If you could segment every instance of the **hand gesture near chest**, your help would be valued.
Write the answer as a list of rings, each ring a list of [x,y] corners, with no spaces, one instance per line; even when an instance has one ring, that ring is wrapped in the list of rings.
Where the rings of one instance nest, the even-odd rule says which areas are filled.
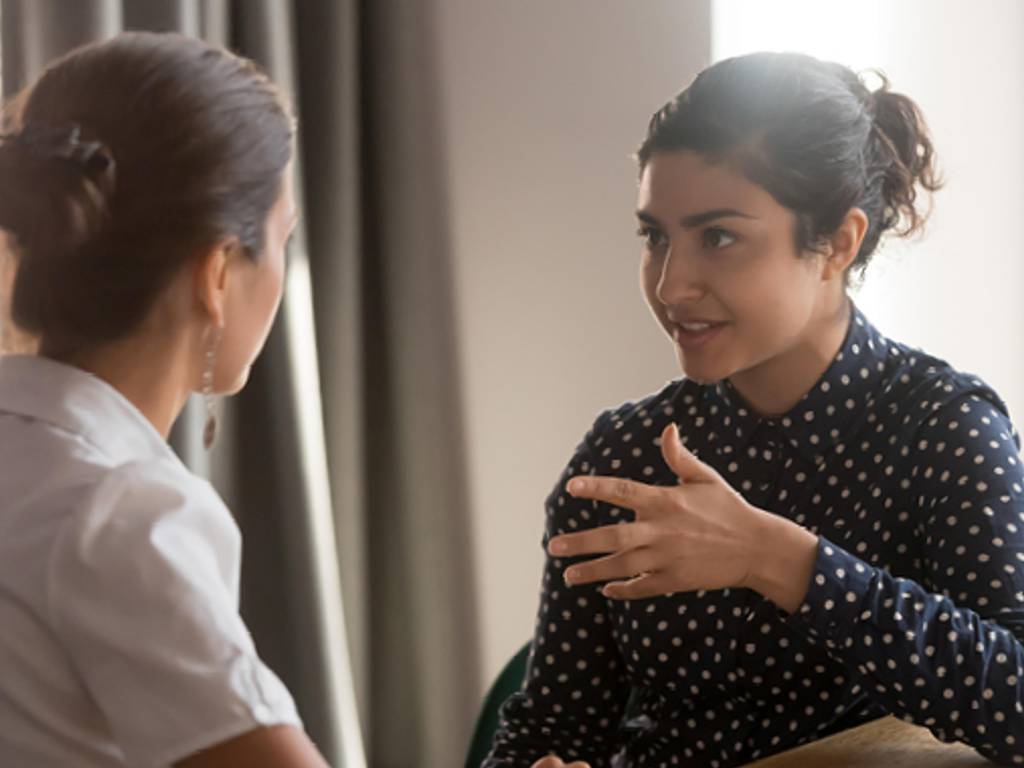
[[[612,599],[637,599],[678,592],[744,587],[756,590],[786,610],[795,610],[803,600],[813,567],[818,537],[790,521],[752,506],[715,471],[684,447],[673,423],[662,433],[662,454],[680,482],[673,486],[653,486],[623,478],[578,476],[570,480],[566,489],[574,496],[633,510],[635,521],[554,537],[549,543],[549,553],[557,557],[602,556],[570,567],[564,573],[568,586],[606,581],[603,593]]]

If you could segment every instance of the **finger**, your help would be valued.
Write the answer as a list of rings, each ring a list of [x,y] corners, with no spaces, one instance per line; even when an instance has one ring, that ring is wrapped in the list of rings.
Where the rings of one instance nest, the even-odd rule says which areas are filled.
[[[650,524],[643,522],[607,525],[576,533],[564,534],[551,538],[548,544],[548,551],[552,556],[567,557],[615,552],[642,546],[650,541],[652,534]]]
[[[653,550],[646,548],[627,551],[572,566],[565,571],[564,578],[567,586],[576,586],[597,582],[629,579],[642,572],[653,570],[655,566]]]
[[[563,761],[556,756],[550,755],[535,762],[530,768],[565,768]]]
[[[659,488],[623,478],[595,476],[577,476],[568,481],[566,488],[572,496],[606,502],[619,507],[625,507],[639,513],[642,507],[656,504],[661,497],[662,492]]]
[[[665,595],[672,592],[673,588],[668,577],[659,571],[652,573],[643,573],[625,581],[610,582],[601,590],[603,595],[608,598],[618,600],[629,600],[642,599]]]
[[[576,761],[565,767],[568,768],[590,768],[590,765],[588,763],[581,761]]]
[[[702,462],[687,448],[683,444],[679,435],[678,428],[675,423],[670,423],[662,433],[661,446],[662,453],[666,463],[682,481],[695,481],[711,479],[716,476],[715,471]]]

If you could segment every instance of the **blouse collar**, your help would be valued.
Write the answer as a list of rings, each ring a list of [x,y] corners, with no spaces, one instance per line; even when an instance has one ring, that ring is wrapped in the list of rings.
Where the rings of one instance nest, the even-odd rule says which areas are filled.
[[[763,418],[754,412],[728,380],[706,387],[704,393],[706,408],[717,429],[734,440],[737,446],[744,449],[760,430],[773,431],[809,462],[816,464],[824,460],[824,454],[847,437],[874,404],[885,375],[887,357],[899,351],[870,324],[857,307],[851,308],[851,322],[842,346],[830,365],[810,390],[784,415]]]
[[[170,458],[179,461],[173,451],[149,420],[119,391],[102,379],[79,368],[42,357],[25,355],[2,355],[0,359],[0,411],[43,422],[83,439],[106,454],[117,464],[134,460],[152,458]]]

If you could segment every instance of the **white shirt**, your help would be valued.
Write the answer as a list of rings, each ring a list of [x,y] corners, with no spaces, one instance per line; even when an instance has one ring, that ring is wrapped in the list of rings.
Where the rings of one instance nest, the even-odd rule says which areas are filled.
[[[208,483],[189,472],[145,417],[109,384],[76,368],[38,357],[0,356],[0,765],[23,768],[166,767],[194,752],[267,724],[300,724],[292,699],[278,678],[260,660],[238,610],[240,532],[221,499]]]

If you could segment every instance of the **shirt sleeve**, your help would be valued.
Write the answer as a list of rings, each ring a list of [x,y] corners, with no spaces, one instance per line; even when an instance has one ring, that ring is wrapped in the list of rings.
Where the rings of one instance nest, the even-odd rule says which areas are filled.
[[[930,729],[940,740],[965,742],[989,759],[1008,765],[1024,765],[1024,490],[1019,443],[1006,415],[978,395],[966,395],[943,407],[920,431],[911,473],[920,493],[913,506],[921,549],[919,579],[903,578],[871,565],[823,538],[807,598],[791,620],[805,625],[814,642],[823,642],[830,653],[864,676],[866,691],[887,710]]]
[[[190,754],[262,726],[300,723],[290,695],[275,675],[261,663],[237,606],[237,576],[240,543],[238,530],[222,502],[208,484],[171,465],[135,463],[114,470],[89,494],[58,536],[50,557],[48,598],[51,623],[124,752],[128,764],[145,768],[170,765]]]
[[[584,759],[593,768],[606,768],[616,750],[619,723],[629,695],[629,687],[607,610],[607,601],[593,585],[568,589],[562,575],[567,566],[587,558],[553,558],[546,555],[538,616],[523,689],[506,701],[501,710],[500,726],[484,768],[511,766],[527,768],[543,756],[554,753],[567,762]],[[599,526],[597,503],[575,499],[565,492],[565,483],[573,476],[594,473],[591,445],[596,425],[575,453],[546,502],[545,551],[550,538],[560,534]]]

